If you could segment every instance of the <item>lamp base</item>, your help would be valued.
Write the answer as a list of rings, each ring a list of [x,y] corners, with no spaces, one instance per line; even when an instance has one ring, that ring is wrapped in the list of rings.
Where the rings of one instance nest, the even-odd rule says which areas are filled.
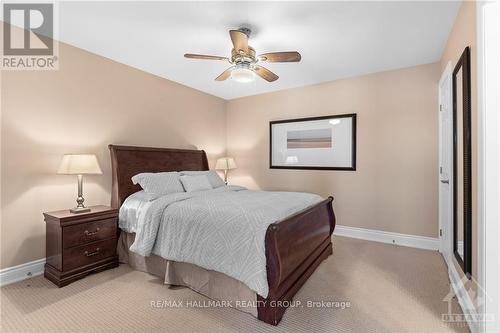
[[[90,210],[92,209],[85,207],[76,207],[71,209],[70,208],[70,212],[76,214],[88,212],[92,211]]]

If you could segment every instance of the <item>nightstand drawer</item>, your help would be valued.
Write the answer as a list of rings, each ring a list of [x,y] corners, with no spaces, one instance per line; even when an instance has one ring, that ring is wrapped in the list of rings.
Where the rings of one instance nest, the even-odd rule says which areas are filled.
[[[104,241],[100,241],[85,245],[71,248],[63,250],[63,270],[66,271],[83,266],[91,264],[105,258],[110,257],[115,255],[116,247],[116,238],[112,239],[108,239]]]
[[[66,227],[63,228],[63,248],[68,248],[104,239],[116,237],[117,233],[116,225],[117,223],[115,218],[111,219],[99,220]]]

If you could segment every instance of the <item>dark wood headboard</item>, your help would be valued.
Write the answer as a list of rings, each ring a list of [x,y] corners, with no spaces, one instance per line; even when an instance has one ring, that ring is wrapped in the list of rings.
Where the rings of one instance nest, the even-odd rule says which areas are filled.
[[[208,170],[208,162],[206,154],[203,150],[195,150],[145,147],[112,145],[109,145],[111,155],[112,169],[112,181],[111,204],[112,208],[119,208],[125,199],[130,195],[140,190],[140,186],[132,183],[131,178],[138,173],[147,172],[190,171],[198,171]]]

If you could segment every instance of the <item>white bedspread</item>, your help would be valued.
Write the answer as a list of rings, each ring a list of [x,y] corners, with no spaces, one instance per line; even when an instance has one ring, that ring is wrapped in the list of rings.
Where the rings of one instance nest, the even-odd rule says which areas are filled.
[[[170,194],[153,201],[136,226],[136,239],[129,250],[145,256],[155,254],[169,260],[194,264],[207,269],[221,272],[244,283],[253,291],[265,298],[268,294],[265,249],[265,236],[268,226],[321,201],[321,197],[313,194],[292,192],[274,192],[250,191],[240,186],[228,186],[206,191]]]

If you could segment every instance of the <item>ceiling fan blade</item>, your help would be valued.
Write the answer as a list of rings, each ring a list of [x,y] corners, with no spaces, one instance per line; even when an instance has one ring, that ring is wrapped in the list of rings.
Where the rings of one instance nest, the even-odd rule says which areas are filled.
[[[261,66],[254,66],[252,69],[255,73],[267,81],[270,82],[276,81],[279,77],[275,74],[267,69]]]
[[[244,52],[244,53],[248,53],[248,36],[244,33],[242,31],[236,30],[230,30],[229,32],[235,50],[239,52],[240,50]]]
[[[212,60],[228,60],[228,58],[227,57],[215,56],[207,55],[195,54],[191,54],[187,53],[189,54],[184,54],[184,57],[187,58],[193,59]]]
[[[222,73],[216,78],[214,79],[217,81],[223,81],[229,78],[231,74],[231,71],[236,67],[234,66],[233,66],[229,68]]]
[[[278,52],[266,53],[258,56],[261,61],[274,62],[299,62],[301,59],[301,54],[295,51],[291,51],[289,52]]]

